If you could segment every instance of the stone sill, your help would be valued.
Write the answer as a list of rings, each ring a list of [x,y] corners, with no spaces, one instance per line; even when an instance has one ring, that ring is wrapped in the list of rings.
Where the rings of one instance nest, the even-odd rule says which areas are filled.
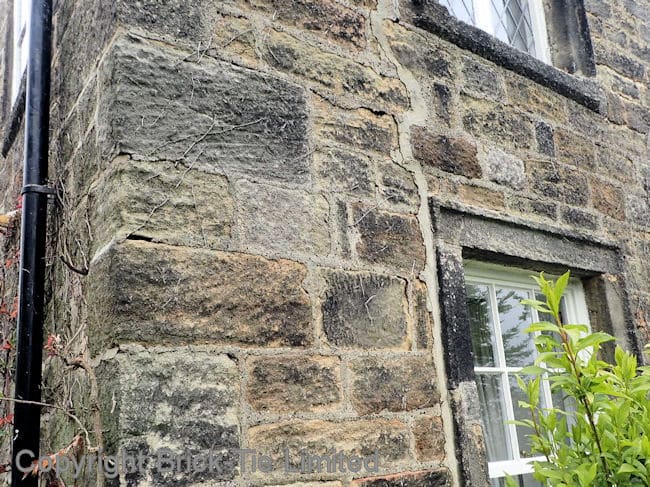
[[[415,26],[482,57],[504,68],[534,81],[598,113],[605,113],[606,98],[603,90],[597,82],[569,74],[543,62],[526,53],[518,50],[478,28],[465,23],[450,15],[445,7],[425,0],[413,0],[414,16],[412,21]]]

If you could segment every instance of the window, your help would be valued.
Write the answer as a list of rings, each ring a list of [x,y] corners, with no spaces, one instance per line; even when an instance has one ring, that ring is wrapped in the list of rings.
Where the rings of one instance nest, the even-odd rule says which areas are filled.
[[[27,67],[29,43],[29,22],[31,7],[31,1],[27,0],[14,0],[13,7],[13,43],[12,48],[13,58],[10,88],[10,97],[11,105],[14,104],[18,96],[22,79]]]
[[[508,44],[545,62],[550,63],[550,53],[542,0],[440,0],[441,4],[447,7],[450,13],[462,21],[479,28]]]
[[[529,419],[529,412],[518,407],[518,401],[527,399],[518,386],[515,376],[524,366],[532,364],[536,353],[532,335],[523,331],[533,322],[551,319],[546,316],[540,316],[536,310],[520,304],[521,299],[536,298],[542,300],[543,296],[536,294],[535,283],[530,277],[533,272],[469,261],[465,266],[465,274],[467,309],[469,319],[476,380],[485,437],[489,474],[493,486],[502,486],[504,474],[517,475],[521,487],[541,486],[531,475],[532,469],[531,460],[544,460],[531,455],[527,429],[512,425],[508,421]],[[562,305],[563,320],[574,323],[588,324],[588,315],[583,288],[580,280],[572,280],[567,287]],[[557,407],[566,410],[567,406],[559,395],[552,395],[548,383],[543,383],[541,396],[544,407]]]

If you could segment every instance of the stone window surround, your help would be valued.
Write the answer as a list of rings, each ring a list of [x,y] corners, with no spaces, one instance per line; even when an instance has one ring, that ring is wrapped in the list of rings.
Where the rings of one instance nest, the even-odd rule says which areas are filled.
[[[553,19],[547,19],[547,27],[551,41],[556,38],[565,45],[561,53],[557,53],[552,56],[554,61],[559,67],[552,66],[532,56],[513,47],[478,28],[457,19],[435,0],[410,0],[415,15],[412,20],[414,25],[462,48],[480,56],[506,69],[528,78],[598,113],[604,113],[606,109],[606,98],[604,88],[596,81],[588,77],[596,76],[595,59],[585,12],[582,0],[546,0],[544,5],[553,5],[551,12]],[[576,16],[576,25],[568,30],[566,26],[557,28],[558,21],[555,17],[561,17],[561,7],[570,5]],[[568,74],[573,68],[579,70],[582,76]]]
[[[489,486],[487,463],[473,362],[469,318],[467,312],[463,259],[469,259],[544,271],[557,274],[568,269],[583,282],[592,329],[606,331],[615,335],[625,347],[640,357],[640,348],[637,340],[623,275],[623,262],[619,247],[586,235],[573,234],[551,226],[531,223],[517,218],[505,217],[488,212],[470,210],[460,206],[444,206],[432,198],[429,202],[437,244],[437,266],[445,366],[456,435],[456,450],[463,485]],[[612,346],[605,350],[606,360],[613,358]]]
[[[13,8],[14,2],[19,0],[9,1],[8,14],[4,20],[6,28],[5,30],[6,34],[4,42],[5,48],[4,56],[5,68],[3,83],[0,89],[1,102],[0,107],[0,117],[2,121],[0,124],[1,137],[0,144],[0,153],[2,157],[6,157],[16,139],[21,126],[24,115],[26,94],[26,72],[23,74],[16,98],[12,104],[11,95],[11,85],[13,77],[12,71],[14,62],[13,59],[13,19],[14,15]]]

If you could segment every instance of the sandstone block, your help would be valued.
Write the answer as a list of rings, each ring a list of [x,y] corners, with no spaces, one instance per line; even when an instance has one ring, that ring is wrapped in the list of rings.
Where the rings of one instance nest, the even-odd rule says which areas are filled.
[[[449,487],[451,480],[446,470],[434,470],[414,472],[407,472],[394,474],[382,477],[377,477],[358,479],[353,481],[351,485],[354,487]]]
[[[412,131],[411,144],[414,157],[420,162],[443,171],[472,178],[481,177],[482,172],[477,156],[477,150],[475,144],[466,139],[436,134],[425,128],[415,126]]]
[[[153,244],[141,241],[128,241],[110,247],[90,269],[88,294],[89,326],[97,339],[92,343],[96,347],[124,342],[175,343],[206,341],[227,344],[275,346],[307,346],[311,341],[311,305],[302,285],[306,272],[305,266],[286,260],[269,260],[256,256]]]
[[[463,202],[469,205],[499,211],[505,207],[504,193],[483,187],[466,184],[462,184],[459,188],[458,194]]]
[[[442,462],[446,456],[445,447],[445,435],[442,417],[438,416],[423,416],[418,418],[414,421],[413,432],[415,439],[415,445],[417,457],[421,461],[435,461]]]
[[[328,254],[330,247],[329,231],[327,223],[329,211],[327,202],[323,197],[298,190],[290,190],[267,185],[257,184],[241,179],[235,185],[238,227],[240,235],[246,245],[253,244],[285,254],[291,252],[301,252],[319,255]]]
[[[595,209],[609,217],[619,220],[625,220],[625,198],[622,190],[610,183],[600,179],[595,178],[591,178],[590,182],[593,205]]]
[[[153,162],[139,161],[121,157],[111,163],[108,172],[97,185],[96,195],[96,233],[101,246],[115,237],[120,238],[131,234],[171,244],[199,247],[215,247],[230,235],[233,223],[234,207],[227,179],[221,175],[209,174],[167,161]]]
[[[100,395],[105,416],[107,450],[115,453],[122,451],[135,456],[142,453],[146,459],[144,472],[134,472],[127,475],[129,483],[145,482],[149,476],[157,486],[194,485],[198,483],[231,480],[236,476],[238,459],[235,451],[240,445],[238,416],[239,412],[238,370],[236,363],[225,355],[178,349],[133,350],[118,353],[114,358],[101,363],[99,367]],[[213,471],[195,472],[184,463],[189,472],[164,472],[156,469],[156,457],[163,447],[176,454],[203,455],[212,449],[220,468]]]
[[[355,360],[350,364],[353,376],[352,383],[352,402],[355,409],[359,414],[365,414],[378,413],[382,411],[407,411],[431,407],[439,403],[439,394],[435,385],[436,372],[430,359],[426,357],[412,356],[404,356],[399,358],[367,357]]]
[[[254,8],[264,11],[279,21],[322,36],[330,40],[341,43],[354,49],[362,49],[365,44],[365,20],[362,15],[331,0],[248,0]]]
[[[328,91],[349,98],[351,102],[364,107],[390,112],[400,111],[408,107],[408,100],[404,86],[398,79],[380,76],[374,70],[343,57],[314,48],[286,34],[274,31],[269,35],[264,58],[269,64],[276,68],[302,77],[319,84]]]
[[[406,282],[401,279],[377,274],[336,271],[323,271],[326,287],[322,305],[323,325],[326,340],[335,347],[370,349],[377,348],[403,348],[408,346],[406,320]]]
[[[377,115],[366,109],[362,108],[354,110],[340,110],[320,98],[314,98],[312,113],[315,135],[319,138],[332,141],[358,149],[380,152],[386,154],[398,147],[397,130],[394,119],[388,115]]]
[[[306,137],[306,102],[303,89],[271,76],[204,57],[201,63],[184,62],[180,53],[131,39],[122,38],[117,41],[103,66],[100,86],[102,95],[99,109],[100,139],[106,147],[115,146],[112,150],[130,154],[138,158],[185,161],[195,168],[229,175],[243,175],[251,178],[287,181],[302,183],[309,181],[309,161]]]
[[[477,137],[485,138],[502,146],[512,146],[518,149],[528,149],[532,147],[532,143],[535,139],[533,125],[531,119],[527,116],[506,106],[498,104],[473,102],[465,97],[462,102],[466,109],[463,119],[464,128]]]
[[[249,379],[247,390],[248,401],[255,411],[279,413],[312,412],[331,410],[337,407],[341,399],[340,359],[336,357],[300,357],[257,357],[250,360],[248,366]]]
[[[332,147],[324,147],[314,154],[314,163],[319,179],[323,181],[325,189],[332,192],[344,192],[356,195],[372,196],[374,191],[373,176],[373,164],[369,157],[359,152],[353,152]]]
[[[505,92],[501,75],[497,71],[496,66],[481,62],[472,57],[463,57],[462,73],[464,78],[463,89],[466,92],[498,101],[504,100]]]
[[[525,169],[523,161],[498,149],[494,149],[488,152],[485,165],[485,176],[492,181],[508,186],[514,189],[520,189],[524,186],[525,180]]]
[[[561,210],[561,220],[573,226],[585,228],[591,230],[595,230],[598,225],[597,219],[594,215],[582,210],[575,208],[569,207]]]
[[[423,267],[425,258],[423,241],[418,221],[415,217],[391,213],[374,209],[361,204],[356,204],[353,208],[353,216],[356,228],[361,238],[356,247],[359,257],[366,261],[400,269],[409,273],[413,272],[417,274]]]
[[[555,145],[557,154],[560,161],[577,167],[583,170],[593,170],[595,166],[595,156],[594,147],[591,141],[582,135],[575,134],[564,129],[560,128],[555,131]]]
[[[349,456],[367,457],[379,453],[379,470],[384,471],[398,464],[409,457],[409,434],[407,425],[397,420],[359,420],[339,422],[314,420],[316,421],[296,421],[256,426],[249,429],[248,441],[249,447],[270,456],[276,471],[281,472],[284,467],[285,449],[288,453],[287,457],[290,468],[298,468],[300,459],[299,451],[303,449],[311,455],[331,455],[333,451],[342,453]],[[322,463],[320,472],[326,472],[326,464]]]

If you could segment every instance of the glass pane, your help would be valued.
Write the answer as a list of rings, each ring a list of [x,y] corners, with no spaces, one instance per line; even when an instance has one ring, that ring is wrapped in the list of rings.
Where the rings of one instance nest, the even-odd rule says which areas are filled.
[[[512,459],[507,432],[507,418],[503,401],[503,393],[502,380],[500,375],[477,374],[476,378],[481,410],[481,415],[485,431],[486,445],[488,461],[499,461]]]
[[[474,17],[473,0],[441,0],[440,3],[448,9],[449,13],[453,15],[460,20],[474,26]]]
[[[515,420],[520,421],[531,419],[530,410],[519,407],[519,401],[529,402],[526,394],[520,389],[515,376],[509,376],[510,388]],[[519,447],[519,453],[522,458],[528,458],[534,456],[530,450],[530,441],[528,437],[533,431],[523,426],[516,426],[517,436]],[[543,391],[540,391],[540,399],[542,408],[546,407],[544,399]],[[532,377],[523,376],[524,381],[529,381]]]
[[[491,3],[493,11],[492,18],[494,22],[494,35],[500,39],[514,47],[530,54],[534,54],[534,44],[531,19],[528,2],[527,0],[491,0]]]
[[[534,336],[524,331],[532,322],[532,313],[530,307],[521,305],[520,300],[529,298],[528,292],[524,291],[505,288],[496,288],[496,296],[507,367],[524,367],[533,363],[535,355]]]
[[[542,487],[542,483],[534,479],[533,474],[527,474],[513,477],[519,487]],[[491,480],[491,487],[505,487],[505,478],[496,478]]]
[[[466,288],[467,296],[467,306],[471,327],[471,337],[474,356],[474,366],[496,366],[495,353],[496,347],[495,343],[494,328],[492,321],[492,313],[489,301],[489,287],[482,285],[478,285],[468,284]]]

